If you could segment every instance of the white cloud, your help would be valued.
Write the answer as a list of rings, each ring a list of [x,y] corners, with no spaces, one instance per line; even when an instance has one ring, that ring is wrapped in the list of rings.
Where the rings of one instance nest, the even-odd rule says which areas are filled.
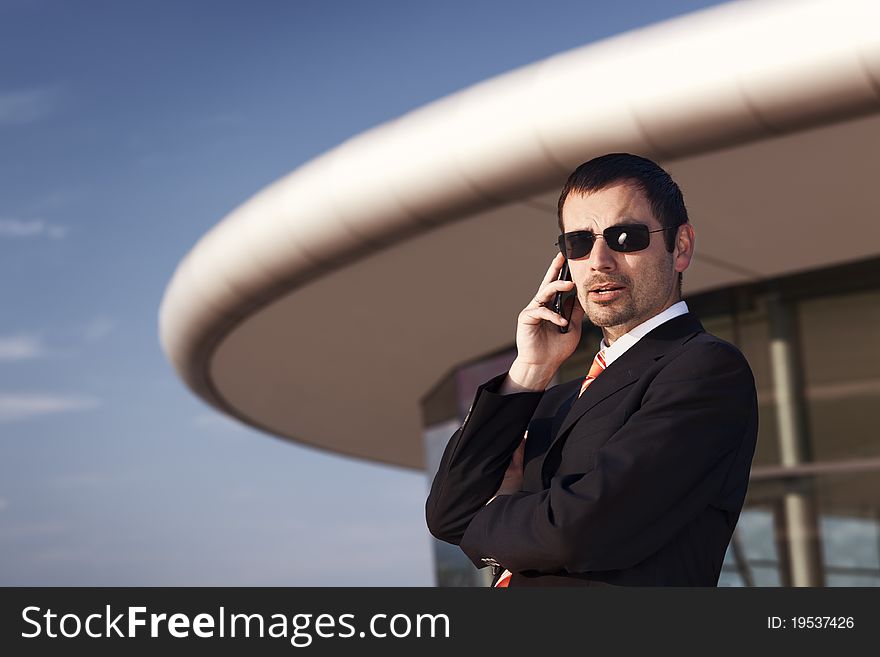
[[[55,239],[60,239],[64,238],[67,234],[67,227],[58,225],[51,225],[46,228],[46,233],[50,238]]]
[[[37,336],[21,334],[7,337],[0,336],[0,361],[15,361],[41,357],[46,355],[46,350],[41,340]]]
[[[5,218],[0,220],[0,238],[36,238],[47,237],[51,239],[62,239],[67,236],[68,231],[67,227],[55,224],[49,224],[41,220],[25,220]]]
[[[61,91],[58,84],[44,87],[13,91],[0,91],[0,126],[9,125],[19,125],[39,121],[53,114],[61,102]]]
[[[3,511],[9,507],[9,503],[7,499],[5,498],[0,498],[0,511]]]
[[[115,330],[118,324],[116,320],[111,317],[104,315],[99,315],[91,320],[84,329],[83,334],[84,339],[88,342],[96,342],[106,337]]]
[[[41,334],[37,333],[18,333],[4,336],[0,334],[0,362],[8,362],[55,356],[76,355],[77,350],[66,350],[55,347],[51,349],[47,347]],[[109,315],[95,315],[91,320],[72,328],[69,332],[74,334],[85,343],[96,343],[102,340],[112,333],[118,325],[118,321]]]
[[[78,411],[92,409],[100,404],[100,400],[90,397],[57,395],[42,393],[27,394],[23,393],[0,393],[0,422],[7,422],[23,420],[61,412]]]

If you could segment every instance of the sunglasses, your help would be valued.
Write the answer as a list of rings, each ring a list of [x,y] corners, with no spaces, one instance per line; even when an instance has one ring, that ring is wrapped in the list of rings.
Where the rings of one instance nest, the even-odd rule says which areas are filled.
[[[645,224],[633,223],[615,225],[603,230],[602,235],[610,249],[617,252],[629,253],[646,249],[650,243],[650,234],[678,227],[676,226],[652,230]],[[597,237],[592,231],[575,231],[559,235],[557,244],[562,254],[568,259],[579,259],[588,256]]]

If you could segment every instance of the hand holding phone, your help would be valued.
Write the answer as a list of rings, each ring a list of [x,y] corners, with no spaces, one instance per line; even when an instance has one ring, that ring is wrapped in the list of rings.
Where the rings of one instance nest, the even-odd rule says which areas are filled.
[[[559,367],[576,350],[581,334],[584,312],[578,301],[574,282],[570,280],[567,263],[562,253],[557,252],[531,301],[518,315],[516,339],[517,355],[502,388],[505,392],[529,390],[544,390],[555,375]],[[559,328],[559,332],[553,331],[553,325]]]

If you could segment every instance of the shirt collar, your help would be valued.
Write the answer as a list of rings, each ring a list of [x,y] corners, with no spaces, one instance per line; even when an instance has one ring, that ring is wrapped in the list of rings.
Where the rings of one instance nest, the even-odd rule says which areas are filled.
[[[609,347],[606,343],[604,337],[600,341],[600,351],[604,350],[603,356],[607,367],[641,339],[645,335],[658,326],[678,316],[689,312],[686,302],[682,300],[674,304],[665,310],[635,327],[625,334],[621,336]]]

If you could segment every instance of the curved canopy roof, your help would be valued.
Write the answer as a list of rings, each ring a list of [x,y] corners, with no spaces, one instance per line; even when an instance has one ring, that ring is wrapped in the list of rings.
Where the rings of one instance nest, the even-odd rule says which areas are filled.
[[[723,5],[568,51],[460,91],[354,137],[275,182],[238,207],[199,240],[177,268],[162,301],[159,320],[161,344],[179,375],[196,394],[217,408],[271,434],[345,454],[407,467],[424,468],[419,399],[454,365],[513,343],[517,314],[528,301],[554,253],[556,197],[566,176],[581,162],[604,152],[627,151],[652,157],[667,167],[682,187],[697,235],[696,256],[685,276],[685,294],[871,256],[880,252],[876,178],[880,141],[880,2],[840,0],[827,2],[740,2]],[[811,235],[798,250],[780,248],[793,225]],[[826,233],[844,220],[858,239],[830,239]]]

